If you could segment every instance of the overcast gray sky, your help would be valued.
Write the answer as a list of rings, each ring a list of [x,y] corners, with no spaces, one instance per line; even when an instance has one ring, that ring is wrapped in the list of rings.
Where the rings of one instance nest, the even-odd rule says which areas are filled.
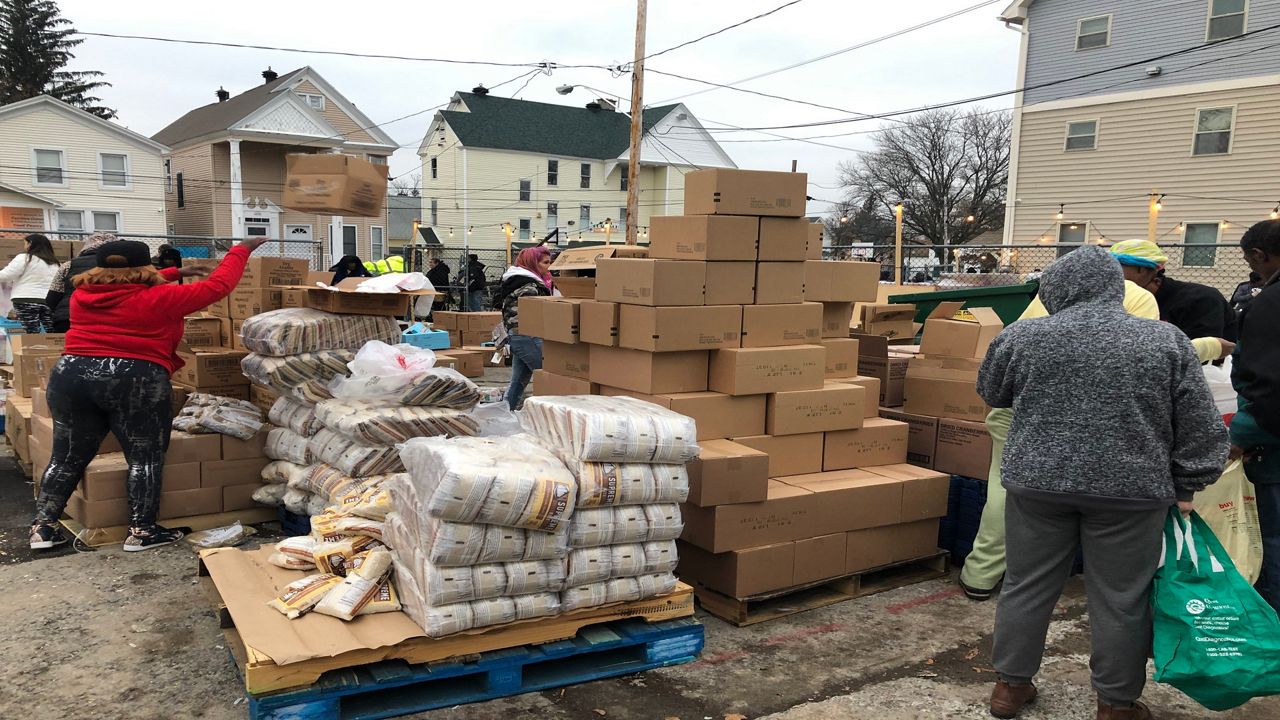
[[[633,53],[635,5],[631,0],[478,0],[467,2],[225,0],[190,5],[169,0],[60,0],[61,11],[79,30],[286,47],[492,61],[611,65],[628,61]],[[125,126],[149,136],[189,110],[212,101],[219,85],[236,94],[262,82],[260,72],[269,65],[281,73],[306,65],[314,67],[377,124],[446,102],[454,91],[510,80],[522,69],[293,53],[89,37],[77,51],[76,68],[102,70],[113,85],[101,94]],[[904,109],[1011,89],[1016,79],[1018,35],[995,19],[1005,3],[997,2],[953,19],[887,41],[740,85],[749,89],[866,113]],[[886,3],[861,0],[803,0],[772,15],[649,61],[652,68],[725,84],[854,45],[976,4],[979,0],[900,0]],[[715,134],[740,168],[788,169],[793,158],[810,176],[813,197],[838,200],[836,165],[870,146],[877,120],[825,127],[774,131],[791,137],[859,133],[820,141],[847,150],[796,142],[726,142],[776,138],[745,132]],[[656,52],[782,5],[785,0],[650,0],[646,52]],[[682,99],[697,118],[747,127],[785,125],[848,117],[839,112],[719,89]],[[519,98],[580,105],[595,97],[584,88],[562,97],[553,90],[561,84],[582,84],[624,97],[630,96],[630,75],[616,78],[604,69],[565,69],[534,77]],[[433,114],[425,113],[382,128],[405,147],[392,160],[392,175],[417,170],[416,148]],[[703,85],[648,73],[644,94],[647,104],[658,104],[707,88]],[[524,81],[495,91],[509,97]],[[1011,99],[1002,97],[987,106],[1010,106]],[[809,212],[823,212],[827,206],[814,203]]]

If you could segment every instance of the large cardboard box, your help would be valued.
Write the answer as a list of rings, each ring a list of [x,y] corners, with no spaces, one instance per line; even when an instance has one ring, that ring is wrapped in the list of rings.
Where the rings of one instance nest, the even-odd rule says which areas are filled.
[[[618,327],[618,343],[620,347],[657,352],[704,350],[739,347],[743,339],[743,307],[738,305],[669,307],[654,307],[624,304],[619,306]]]
[[[704,300],[706,305],[717,305],[732,304],[747,305],[755,303],[756,262],[709,262],[706,266],[705,295]]]
[[[483,363],[483,367],[487,368],[492,367],[504,367],[508,364],[499,356],[498,360],[495,360],[494,346],[464,346],[458,349],[463,353],[481,356]]]
[[[249,386],[247,382],[227,385],[212,385],[201,387],[197,387],[174,381],[175,391],[180,390],[188,395],[195,393],[203,393],[238,399],[249,400]]]
[[[905,397],[905,380],[910,357],[909,351],[890,345],[887,338],[856,333],[852,336],[859,341],[858,375],[878,378],[881,383],[881,392],[880,405],[886,407],[896,407],[902,405]]]
[[[591,382],[648,394],[678,393],[708,390],[708,351],[653,353],[623,348],[614,348],[597,345],[588,345],[589,350],[590,370],[588,378]]]
[[[821,389],[777,392],[768,395],[766,420],[766,433],[775,436],[813,433],[855,429],[863,426],[865,415],[866,393],[863,387],[833,383],[828,383]]]
[[[28,398],[43,378],[49,375],[65,348],[65,336],[61,334],[17,334],[8,336],[13,359],[13,387],[21,397]]]
[[[850,334],[854,303],[838,302],[822,302],[823,311],[821,331],[823,338],[847,338]]]
[[[223,460],[201,463],[201,488],[220,488],[232,485],[242,485],[260,482],[262,469],[271,461],[265,458],[250,458],[237,460]],[[221,501],[221,494],[219,494],[219,504]]]
[[[216,488],[196,488],[183,490],[161,492],[158,519],[162,520],[216,514],[222,511],[222,491]],[[124,526],[129,523],[129,503],[126,497],[102,500],[88,500],[77,490],[71,497],[67,505],[67,514],[88,528],[100,528]]]
[[[769,456],[763,452],[728,440],[699,441],[700,453],[698,458],[688,463],[689,485],[690,489],[688,502],[704,507],[726,504],[764,501],[767,497],[769,474]]]
[[[595,298],[597,261],[604,258],[642,258],[648,256],[648,248],[628,245],[601,245],[592,247],[571,248],[560,252],[550,267],[551,271],[557,274],[555,285],[563,296],[587,299]]]
[[[412,302],[421,297],[433,297],[438,294],[433,290],[400,291],[393,293],[382,293],[360,292],[356,290],[367,278],[347,278],[328,288],[309,288],[307,292],[307,307],[338,314],[348,314],[390,316],[394,317],[406,315]]]
[[[707,389],[732,395],[749,395],[781,391],[818,389],[822,387],[825,363],[825,349],[819,345],[799,345],[789,347],[728,349],[712,351]]]
[[[924,333],[921,340],[921,354],[935,357],[984,358],[990,344],[1003,329],[1004,325],[997,313],[989,307],[976,307],[962,310],[963,302],[940,302],[927,318],[924,324]]]
[[[554,374],[583,379],[588,379],[590,374],[591,354],[591,346],[584,344],[570,344],[547,341],[543,342],[543,358],[542,369]]]
[[[458,329],[465,332],[491,332],[496,326],[502,322],[502,313],[498,311],[483,311],[479,312],[463,312],[458,319]],[[561,298],[552,298],[558,302],[564,300]]]
[[[940,472],[983,480],[987,481],[992,460],[992,440],[984,422],[975,422],[945,418],[938,420],[936,457],[933,468]]]
[[[794,542],[786,542],[721,553],[711,553],[690,543],[680,542],[678,547],[679,561],[677,573],[684,582],[701,586],[734,598],[743,598],[793,586],[796,550]]]
[[[547,305],[555,300],[551,297],[534,295],[518,298],[517,310],[519,329],[520,334],[532,337],[544,337],[544,311]],[[461,333],[459,313],[446,313],[442,311],[433,313],[433,323],[434,329],[458,332],[461,341]],[[441,314],[446,317],[440,319]]]
[[[171,434],[168,450],[165,456],[166,465],[193,463],[217,460],[222,458],[221,434],[191,434],[175,430]]]
[[[454,349],[436,351],[436,367],[451,367],[466,377],[471,378],[479,378],[484,376],[486,360],[490,355],[490,350],[480,351],[470,350],[463,348],[452,348]]]
[[[761,262],[756,265],[755,304],[776,304],[799,303],[804,301],[804,262]]]
[[[266,416],[280,395],[277,391],[261,386],[254,384],[249,389],[249,401],[255,405]]]
[[[698,261],[602,258],[597,263],[596,288],[595,300],[652,306],[675,306],[704,305],[706,263]]]
[[[805,216],[807,190],[807,174],[716,168],[689,172],[684,175],[684,212],[688,215],[729,215],[799,217]]]
[[[859,341],[851,338],[823,338],[821,343],[825,350],[824,376],[828,379],[851,378],[858,375],[859,351]],[[878,404],[879,390],[877,385],[876,393],[867,397],[877,399],[874,404]]]
[[[477,347],[487,342],[493,342],[492,330],[475,331],[469,330],[464,331],[460,331],[460,348],[469,346],[473,347]]]
[[[261,313],[282,309],[282,289],[270,287],[261,288],[238,286],[226,299],[225,307],[229,317],[237,319],[245,319]]]
[[[862,376],[829,379],[828,382],[833,382],[865,388],[866,396],[865,418],[879,417],[879,410],[878,399],[880,395],[880,382],[878,378]]]
[[[585,379],[554,374],[543,370],[535,370],[532,377],[532,385],[531,394],[535,396],[551,396],[599,394],[600,386]]]
[[[810,223],[804,218],[764,217],[760,218],[758,260],[762,262],[771,261],[802,261],[806,259],[810,235]]]
[[[801,435],[780,436],[762,435],[733,437],[734,442],[764,452],[769,458],[769,477],[773,478],[822,472],[822,463],[824,436],[821,432]]]
[[[32,433],[34,409],[32,400],[22,398],[15,393],[9,393],[6,398],[5,407],[5,435],[18,458],[23,462],[30,463],[29,439]]]
[[[978,394],[976,388],[977,377],[982,361],[978,359],[930,356],[919,356],[911,359],[906,372],[904,411],[914,414],[983,422],[990,409]]]
[[[216,317],[189,317],[184,320],[184,332],[182,341],[191,346],[217,346],[222,345],[222,337],[221,330],[222,320]]]
[[[246,350],[241,337],[241,331],[246,318],[219,317],[220,330],[218,338],[219,342],[213,345],[236,350]]]
[[[240,283],[240,287],[295,286],[303,286],[308,284],[309,263],[306,259],[271,257],[251,257],[246,264]],[[325,273],[325,282],[332,279],[332,273]]]
[[[123,453],[97,455],[86,468],[78,490],[86,500],[94,501],[127,498],[128,464]],[[166,462],[163,469],[162,492],[173,492],[200,488],[201,475],[199,462],[173,463]]]
[[[698,441],[765,434],[766,395],[733,396],[709,391],[651,395],[614,387],[600,386],[599,393],[607,396],[626,395],[662,406],[693,419],[696,424]]]
[[[792,580],[792,586],[810,584],[845,574],[846,546],[846,532],[841,532],[795,541],[794,574]]]
[[[934,468],[935,460],[939,418],[931,416],[913,414],[894,409],[880,408],[879,415],[886,419],[906,423],[908,428],[907,462],[926,468]]]
[[[916,310],[916,305],[892,304],[872,304],[861,305],[862,314],[859,329],[861,334],[874,335],[894,339],[913,338],[916,333],[916,325],[914,321]]]
[[[894,562],[900,562],[929,556],[938,553],[939,517],[911,522],[904,522],[893,527],[896,556]]]
[[[265,445],[268,435],[268,431],[264,430],[248,440],[236,438],[231,436],[216,436],[221,438],[221,454],[220,459],[230,461],[256,459],[265,458]]]
[[[825,228],[824,223],[819,222],[809,224],[808,229],[806,260],[822,260],[823,254]]]
[[[906,423],[879,418],[865,419],[864,426],[858,429],[828,432],[824,438],[823,453],[823,471],[829,471],[902,463],[907,462],[909,427]]]
[[[818,302],[774,305],[749,305],[742,307],[742,347],[748,348],[816,344],[821,340],[822,307]]]
[[[222,486],[222,512],[229,512],[256,508],[260,506],[252,497],[253,493],[263,486],[261,482],[249,484]]]
[[[197,389],[224,386],[246,386],[250,384],[241,371],[241,362],[247,352],[217,347],[192,347],[178,350],[178,355],[185,365],[171,376],[174,382]]]
[[[719,261],[755,261],[757,257],[757,237],[761,230],[760,220],[755,217],[736,216],[688,215],[684,216],[656,216],[650,219],[649,234],[649,257],[661,259]]]
[[[896,546],[899,525],[890,525],[846,532],[845,573],[856,573],[892,564],[898,561],[899,552]]]
[[[434,310],[431,315],[431,321],[434,329],[453,330],[460,330],[459,321],[465,313],[454,311]],[[544,296],[529,296],[519,299],[519,312],[522,324],[524,321],[525,309],[527,302],[545,302],[549,299]]]
[[[950,487],[950,475],[908,464],[895,464],[866,468],[871,473],[900,482],[902,491],[901,522],[910,522],[946,516],[948,511],[948,500]]]
[[[579,332],[581,342],[616,347],[619,341],[619,303],[588,300],[579,305]]]
[[[580,339],[580,305],[587,301],[580,299],[554,298],[549,301],[538,306],[541,312],[541,326],[539,332],[532,332],[525,329],[523,311],[520,316],[520,334],[531,335],[559,343],[576,344]],[[463,333],[464,344],[471,344],[466,341],[469,330]],[[522,309],[527,298],[521,298]]]
[[[831,302],[875,302],[878,295],[880,264],[873,262],[843,261],[817,261],[809,260],[804,262],[804,299],[808,301]]]
[[[215,514],[222,512],[223,492],[218,488],[201,487],[170,492],[161,492],[160,501],[159,519],[181,518]]]
[[[366,160],[342,154],[290,154],[286,155],[286,181],[283,191],[281,207],[311,214],[368,217],[380,216],[386,197],[388,166],[374,164]]]

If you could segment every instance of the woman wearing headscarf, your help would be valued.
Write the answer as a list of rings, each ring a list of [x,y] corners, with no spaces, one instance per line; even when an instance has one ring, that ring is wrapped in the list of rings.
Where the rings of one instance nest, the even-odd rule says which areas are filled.
[[[171,374],[184,364],[175,352],[184,334],[184,317],[228,296],[239,282],[251,252],[266,241],[262,238],[246,240],[231,250],[206,281],[182,285],[171,282],[179,277],[176,268],[158,272],[152,264],[148,245],[130,240],[100,243],[94,253],[94,267],[73,276],[70,303],[71,327],[66,336],[64,354],[51,373],[46,397],[54,423],[51,461],[42,478],[30,538],[31,549],[48,549],[67,541],[56,526],[70,497],[109,431],[120,441],[128,467],[127,490],[130,509],[129,536],[124,543],[124,551],[139,551],[180,540],[182,533],[156,525],[165,455],[171,430],[172,411]]]
[[[543,246],[523,249],[518,255],[514,264],[503,274],[501,284],[494,298],[494,306],[501,308],[503,325],[508,335],[512,361],[511,379],[506,398],[510,409],[515,410],[519,406],[521,398],[534,371],[542,368],[542,339],[519,334],[518,304],[521,297],[552,295],[544,276],[548,276],[551,260],[549,250]]]
[[[343,257],[334,265],[329,270],[334,273],[333,279],[331,284],[336,285],[343,280],[349,277],[366,278],[374,276],[365,266],[363,261],[357,255],[348,255]]]

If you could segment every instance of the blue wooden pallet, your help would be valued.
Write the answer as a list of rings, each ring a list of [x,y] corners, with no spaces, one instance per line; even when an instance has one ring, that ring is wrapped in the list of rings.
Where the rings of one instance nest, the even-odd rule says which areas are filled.
[[[249,695],[249,720],[372,720],[549,689],[689,662],[703,650],[704,642],[703,627],[691,617],[655,623],[627,620],[583,627],[573,639],[546,644],[525,646],[483,653],[468,661],[446,661],[416,665],[394,660],[326,673],[317,683],[302,689],[263,695]]]

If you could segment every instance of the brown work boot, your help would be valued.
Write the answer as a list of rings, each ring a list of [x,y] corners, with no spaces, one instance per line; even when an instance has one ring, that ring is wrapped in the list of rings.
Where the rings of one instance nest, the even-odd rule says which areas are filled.
[[[1140,702],[1135,702],[1131,708],[1119,708],[1105,703],[1099,699],[1097,707],[1097,720],[1153,720],[1153,716],[1148,707]]]
[[[1036,699],[1038,692],[1033,684],[1021,685],[1011,685],[1000,679],[993,690],[990,702],[990,713],[995,717],[1004,720],[1015,718],[1018,712],[1026,705],[1032,703]]]

